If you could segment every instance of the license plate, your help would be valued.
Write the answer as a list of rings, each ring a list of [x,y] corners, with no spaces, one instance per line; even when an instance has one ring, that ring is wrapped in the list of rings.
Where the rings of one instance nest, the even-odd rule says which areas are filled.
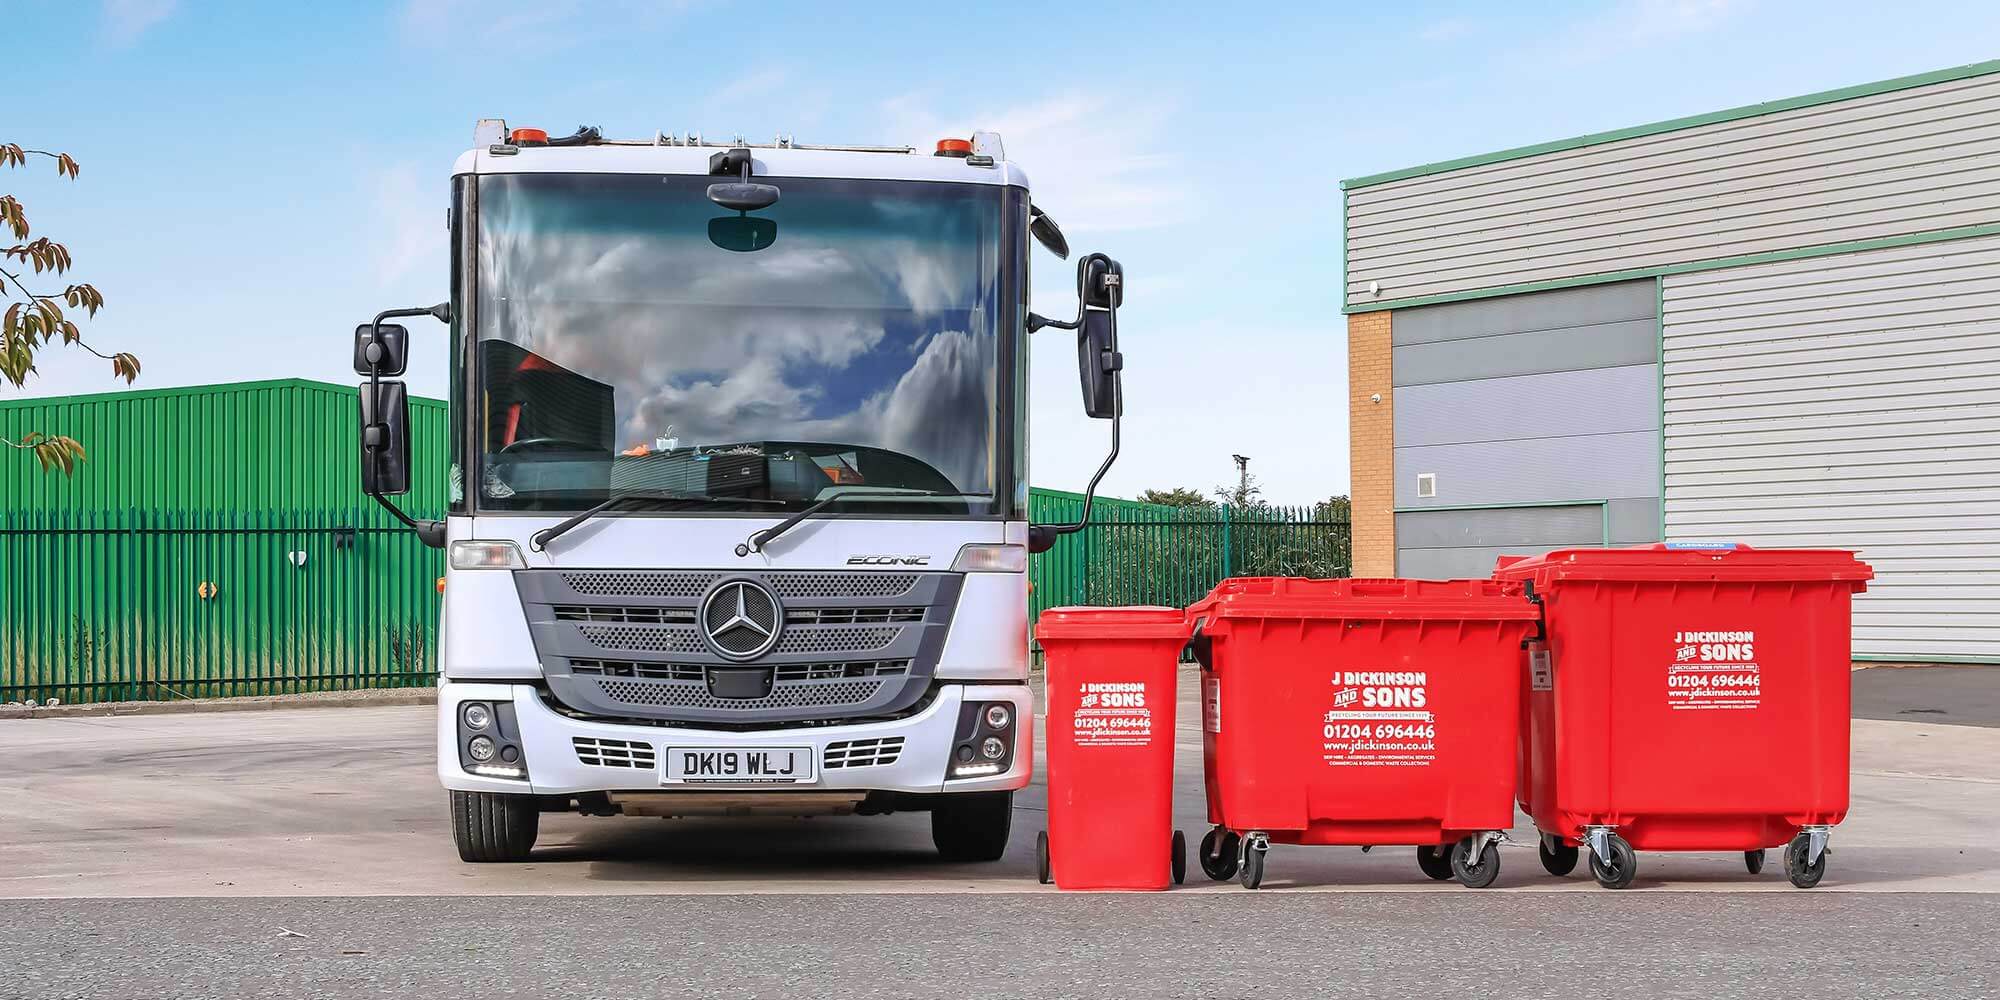
[[[668,748],[663,779],[667,783],[719,782],[724,783],[774,783],[781,784],[810,783],[816,779],[816,757],[810,747],[793,747],[696,748],[678,747]]]

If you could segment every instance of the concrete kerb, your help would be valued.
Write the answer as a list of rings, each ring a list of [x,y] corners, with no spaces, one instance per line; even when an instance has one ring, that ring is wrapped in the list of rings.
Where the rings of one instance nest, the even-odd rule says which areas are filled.
[[[96,703],[52,706],[0,705],[0,720],[81,718],[100,717],[355,707],[377,707],[434,704],[437,696],[433,687],[321,692],[285,695],[163,701]]]

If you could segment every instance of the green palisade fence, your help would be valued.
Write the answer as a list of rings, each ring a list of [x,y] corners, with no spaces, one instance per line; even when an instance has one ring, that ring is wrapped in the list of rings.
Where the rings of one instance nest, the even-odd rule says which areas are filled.
[[[1351,576],[1351,535],[1348,511],[1331,506],[1234,508],[1224,505],[1185,508],[1098,499],[1093,506],[1091,523],[1080,532],[1063,536],[1051,550],[1031,557],[1031,620],[1047,608],[1069,605],[1141,605],[1187,606],[1208,593],[1219,581],[1234,576],[1294,576],[1327,578]],[[1030,499],[1031,516],[1036,523],[1073,523],[1082,511],[1082,495],[1036,489]]]
[[[424,548],[409,531],[387,525],[378,509],[350,508],[345,510],[216,512],[48,511],[0,514],[0,678],[0,701],[59,699],[64,702],[154,700],[431,684],[434,679],[441,553]]]

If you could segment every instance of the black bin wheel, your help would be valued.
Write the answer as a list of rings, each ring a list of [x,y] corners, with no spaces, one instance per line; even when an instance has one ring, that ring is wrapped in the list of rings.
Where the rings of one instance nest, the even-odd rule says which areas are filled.
[[[1238,875],[1239,883],[1246,889],[1257,889],[1263,881],[1268,846],[1260,846],[1259,842],[1244,842]]]
[[[1040,884],[1050,884],[1052,880],[1048,832],[1043,831],[1038,833],[1036,849],[1037,859],[1037,877]]]
[[[1484,888],[1490,886],[1497,878],[1501,866],[1496,843],[1478,838],[1467,837],[1452,847],[1449,859],[1452,873],[1462,885],[1471,888]],[[1479,845],[1477,856],[1473,855],[1475,844]]]
[[[1600,858],[1594,851],[1590,859],[1592,874],[1602,887],[1614,889],[1628,888],[1636,876],[1637,864],[1636,854],[1627,841],[1613,833],[1608,838],[1607,857]]]
[[[1236,833],[1218,827],[1212,829],[1205,834],[1199,845],[1197,860],[1204,874],[1213,881],[1228,881],[1237,873],[1240,839]]]
[[[1184,885],[1187,869],[1187,855],[1185,834],[1181,831],[1175,830],[1172,835],[1170,847],[1170,868],[1173,885]]]
[[[1425,875],[1436,881],[1446,881],[1454,877],[1448,851],[1443,845],[1420,845],[1416,850],[1418,866]]]
[[[1538,846],[1538,854],[1542,865],[1549,874],[1559,877],[1568,876],[1574,871],[1580,859],[1580,851],[1578,847],[1566,843],[1559,838],[1544,836]]]
[[[1749,874],[1754,875],[1760,874],[1765,866],[1767,853],[1763,848],[1744,852],[1744,859],[1746,868]]]
[[[1825,873],[1830,851],[1823,849],[1817,861],[1810,865],[1806,863],[1809,841],[1808,835],[1801,833],[1787,844],[1783,855],[1788,878],[1795,887],[1804,889],[1818,886]]]

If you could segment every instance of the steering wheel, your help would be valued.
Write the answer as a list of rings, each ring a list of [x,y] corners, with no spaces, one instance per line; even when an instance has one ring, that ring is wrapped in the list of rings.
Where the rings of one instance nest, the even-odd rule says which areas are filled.
[[[556,437],[530,437],[516,440],[505,445],[497,453],[503,455],[536,452],[555,452],[560,451],[571,452],[602,453],[606,450],[600,446]]]

